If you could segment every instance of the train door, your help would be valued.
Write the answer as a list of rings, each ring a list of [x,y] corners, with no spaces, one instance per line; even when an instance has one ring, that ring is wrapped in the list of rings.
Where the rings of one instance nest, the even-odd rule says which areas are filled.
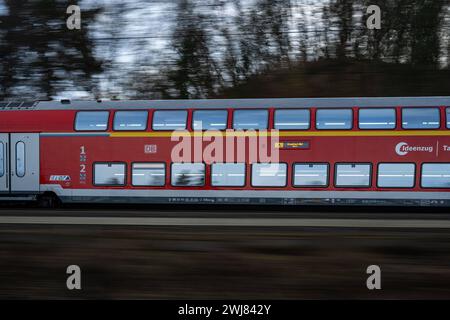
[[[10,134],[0,134],[0,193],[35,193],[39,192],[39,134],[29,133],[14,133]]]

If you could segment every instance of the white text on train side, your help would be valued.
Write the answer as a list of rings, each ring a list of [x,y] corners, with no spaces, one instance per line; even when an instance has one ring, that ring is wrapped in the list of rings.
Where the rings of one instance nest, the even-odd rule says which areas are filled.
[[[401,142],[396,145],[395,150],[398,155],[402,156],[406,155],[410,152],[427,152],[432,153],[435,147],[431,146],[413,146],[407,145],[409,144],[405,142]]]

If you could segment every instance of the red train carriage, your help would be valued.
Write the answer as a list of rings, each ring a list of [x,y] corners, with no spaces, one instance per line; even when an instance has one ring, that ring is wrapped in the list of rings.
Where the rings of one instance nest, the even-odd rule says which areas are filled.
[[[76,101],[17,103],[0,103],[0,199],[42,199],[49,204],[55,199],[67,202],[192,203],[327,204],[450,206],[450,97],[424,97],[418,98],[273,99],[158,101],[110,101],[98,102]]]

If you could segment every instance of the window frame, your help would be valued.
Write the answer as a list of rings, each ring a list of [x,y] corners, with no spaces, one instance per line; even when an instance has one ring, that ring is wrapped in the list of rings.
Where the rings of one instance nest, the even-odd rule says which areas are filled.
[[[444,162],[446,163],[440,162],[424,162],[421,164],[420,177],[420,188],[424,189],[429,190],[437,189],[446,190],[450,189],[450,186],[446,188],[444,187],[424,187],[423,184],[423,169],[424,165],[442,164],[446,165],[450,165],[450,162]]]
[[[291,173],[292,181],[292,187],[297,188],[309,188],[320,189],[329,188],[330,186],[330,167],[331,167],[330,163],[324,162],[294,162],[292,165],[292,175]],[[326,165],[327,167],[327,184],[322,186],[314,185],[316,186],[310,185],[304,185],[300,186],[295,184],[295,166],[298,165],[311,165],[309,164],[316,165]]]
[[[103,161],[98,161],[100,162],[93,162],[92,167],[92,185],[96,187],[113,187],[122,188],[127,186],[128,182],[128,166],[126,162],[118,161],[107,162]],[[117,185],[115,184],[96,184],[95,181],[95,176],[96,166],[97,164],[102,165],[113,165],[120,164],[124,165],[124,184]]]
[[[401,107],[401,120],[400,118],[401,124],[401,128],[404,130],[438,130],[440,129],[442,124],[441,121],[441,111],[439,107]],[[405,128],[404,123],[404,110],[406,110],[407,109],[437,109],[439,117],[438,116],[439,121],[439,125],[435,128]]]
[[[287,162],[280,162],[276,163],[251,163],[250,166],[250,186],[253,188],[285,188],[288,186],[289,170],[289,166]],[[253,183],[253,166],[256,164],[280,164],[284,164],[286,167],[286,175],[285,184],[282,186],[255,186]]]
[[[192,112],[191,123],[191,127],[193,132],[200,132],[200,130],[197,130],[194,127],[194,122],[195,112],[200,111],[225,111],[226,113],[226,119],[225,128],[223,129],[203,129],[201,130],[202,132],[209,131],[226,131],[228,128],[229,118],[229,116],[230,118],[228,109],[194,109]]]
[[[377,164],[376,181],[376,187],[380,189],[414,189],[416,186],[417,172],[418,174],[417,168],[417,164],[413,162],[381,162]],[[414,165],[414,171],[413,186],[409,187],[389,187],[381,186],[379,185],[379,181],[380,165],[384,165],[385,164],[391,165],[394,164],[403,164]]]
[[[73,125],[73,128],[75,132],[105,132],[109,130],[110,124],[111,113],[110,110],[78,110],[76,113]],[[107,120],[106,123],[107,124],[105,129],[99,130],[83,130],[77,129],[77,123],[78,115],[81,113],[92,113],[94,112],[107,112],[108,114]]]
[[[398,120],[397,111],[395,107],[382,107],[376,108],[362,107],[358,109],[357,114],[357,125],[359,130],[367,131],[370,130],[378,131],[389,130],[396,130],[398,127]],[[378,110],[376,109],[393,110],[394,112],[394,127],[392,128],[361,128],[360,123],[360,111],[363,110],[375,110],[373,109]]]
[[[237,109],[233,109],[231,119],[231,129],[235,131],[245,131],[252,130],[259,131],[270,130],[270,109],[268,108],[257,108],[247,109],[239,108]],[[234,124],[236,111],[266,111],[267,113],[267,117],[266,128],[262,129],[254,129],[256,128],[248,129],[238,129],[234,128]]]
[[[234,188],[245,187],[247,184],[247,163],[245,162],[228,163],[224,162],[226,163],[212,163],[210,166],[211,186],[211,187],[220,188]],[[244,165],[244,172],[243,185],[226,186],[220,185],[214,185],[213,182],[213,166],[218,164],[223,164],[221,165],[232,164],[240,164]]]
[[[165,132],[171,132],[179,130],[188,130],[189,109],[154,109],[151,116],[151,129],[152,131]],[[155,129],[154,124],[155,118],[155,114],[158,112],[170,112],[173,111],[181,111],[186,113],[185,122],[185,124],[184,128],[170,129]]]
[[[171,162],[170,169],[170,185],[171,187],[180,188],[202,188],[206,186],[207,172],[206,173],[207,166],[205,162],[195,162],[191,163],[175,162]],[[203,184],[201,185],[188,185],[184,186],[174,185],[172,179],[173,169],[173,165],[175,164],[203,164],[204,170],[204,175]]]
[[[349,108],[317,108],[315,111],[315,119],[314,128],[319,131],[336,131],[334,130],[340,131],[353,130],[354,128],[355,113],[353,108],[351,107],[347,107]],[[328,110],[334,111],[339,110],[350,110],[351,112],[350,128],[339,129],[337,128],[332,128],[328,129],[318,128],[318,117],[319,111],[326,111]]]
[[[162,188],[167,186],[167,166],[166,162],[161,162],[151,161],[145,162],[147,161],[132,161],[130,165],[130,184],[132,187],[139,188]],[[164,184],[162,185],[137,185],[133,184],[133,166],[136,164],[163,164],[164,166]]]
[[[360,189],[367,189],[372,188],[373,184],[373,164],[369,162],[363,162],[359,163],[351,162],[336,162],[334,168],[334,187],[342,189],[342,188],[353,189],[351,188]],[[338,172],[338,166],[341,165],[369,165],[369,185],[360,186],[356,185],[339,185],[337,184]]]
[[[147,110],[116,110],[114,113],[112,121],[112,130],[115,131],[122,132],[133,131],[131,132],[137,131],[135,132],[142,131],[147,131],[148,127],[149,117],[149,111]],[[146,112],[147,118],[146,116],[145,127],[142,129],[133,130],[127,129],[123,130],[115,128],[116,120],[116,115],[119,113],[125,113],[127,112]]]
[[[312,109],[310,108],[275,108],[273,114],[273,129],[281,131],[294,131],[292,130],[299,131],[306,131],[311,129],[312,127]],[[277,111],[285,111],[285,110],[289,111],[298,110],[304,110],[308,111],[308,127],[303,129],[294,128],[290,129],[280,129],[276,128],[276,115]]]

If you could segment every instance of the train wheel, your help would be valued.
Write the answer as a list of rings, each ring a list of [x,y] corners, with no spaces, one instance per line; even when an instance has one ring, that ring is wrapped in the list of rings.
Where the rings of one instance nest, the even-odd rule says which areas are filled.
[[[57,195],[53,193],[44,193],[43,195],[39,196],[38,201],[38,206],[41,208],[56,208],[60,206],[61,204],[61,202]]]

